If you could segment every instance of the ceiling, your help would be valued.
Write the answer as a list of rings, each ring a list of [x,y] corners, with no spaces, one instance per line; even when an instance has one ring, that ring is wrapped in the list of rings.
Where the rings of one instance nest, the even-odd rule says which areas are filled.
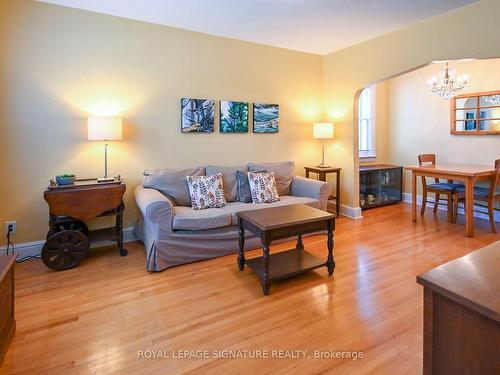
[[[319,54],[326,54],[398,29],[420,21],[478,1],[479,0],[39,0],[44,2],[76,8],[117,16],[227,37],[295,50]]]

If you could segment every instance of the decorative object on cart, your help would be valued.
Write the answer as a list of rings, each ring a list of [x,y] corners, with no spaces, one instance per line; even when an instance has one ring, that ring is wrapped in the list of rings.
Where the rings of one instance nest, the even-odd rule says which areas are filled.
[[[253,133],[277,133],[279,129],[279,104],[275,104],[253,103]]]
[[[248,102],[228,101],[220,101],[220,133],[248,133]]]
[[[122,119],[118,117],[111,117],[93,116],[88,118],[88,140],[102,141],[106,141],[105,146],[105,154],[104,177],[98,178],[97,182],[106,182],[113,181],[114,177],[108,177],[108,145],[107,141],[122,140]]]
[[[44,193],[44,198],[49,206],[49,230],[47,234],[47,239],[42,249],[42,260],[47,267],[56,270],[64,270],[76,267],[89,253],[90,243],[107,240],[116,241],[121,256],[127,255],[127,250],[123,248],[123,213],[124,209],[123,196],[127,187],[120,179],[110,182],[100,183],[95,179],[76,180],[74,185],[62,186],[51,184]],[[114,227],[89,231],[85,221],[104,216],[115,216],[116,220]]]
[[[397,203],[402,200],[402,181],[403,175],[401,166],[397,166],[381,164],[369,165],[360,166],[359,170],[360,192],[360,208],[365,209]]]
[[[483,92],[458,95],[450,100],[450,133],[457,135],[500,135],[500,103],[490,98],[500,97],[500,90]]]
[[[72,174],[63,174],[61,175],[57,175],[56,177],[56,181],[58,185],[70,185],[74,184],[76,176]]]
[[[335,201],[335,212],[337,219],[340,215],[341,189],[341,180],[340,178],[341,168],[334,168],[336,167],[327,168],[313,167],[305,166],[305,177],[309,179],[310,173],[316,173],[319,181],[326,182],[328,174],[335,173],[335,195],[331,195],[328,197],[327,208],[327,212],[332,212],[331,205],[333,205],[332,201]]]
[[[449,99],[457,95],[467,84],[468,76],[464,75],[459,77],[457,77],[455,69],[449,67],[449,63],[446,61],[446,66],[440,70],[439,75],[431,78],[428,82],[431,93],[437,96],[445,99]]]
[[[210,133],[214,132],[214,100],[206,99],[199,99],[181,98],[181,131],[184,133]]]
[[[333,123],[313,123],[313,138],[322,140],[322,162],[316,167],[321,168],[329,168],[329,166],[325,165],[325,159],[324,161],[325,151],[325,140],[334,138],[334,128]]]

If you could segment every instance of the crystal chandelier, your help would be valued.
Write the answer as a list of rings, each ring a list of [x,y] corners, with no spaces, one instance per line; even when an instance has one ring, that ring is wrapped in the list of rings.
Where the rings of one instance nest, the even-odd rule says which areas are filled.
[[[494,105],[500,105],[500,95],[498,94],[494,94],[496,95],[490,95],[485,97],[485,101]]]
[[[438,77],[431,78],[428,82],[429,88],[434,95],[441,97],[445,99],[449,99],[457,95],[459,91],[463,89],[466,86],[468,77],[465,75],[457,78],[455,69],[449,67],[448,61],[446,67],[441,69]]]

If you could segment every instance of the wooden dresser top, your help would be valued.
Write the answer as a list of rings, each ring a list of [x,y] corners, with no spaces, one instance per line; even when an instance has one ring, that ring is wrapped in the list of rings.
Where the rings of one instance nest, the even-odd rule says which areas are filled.
[[[417,276],[417,282],[426,287],[491,319],[500,322],[500,240],[492,244],[459,258],[437,267],[429,271]]]

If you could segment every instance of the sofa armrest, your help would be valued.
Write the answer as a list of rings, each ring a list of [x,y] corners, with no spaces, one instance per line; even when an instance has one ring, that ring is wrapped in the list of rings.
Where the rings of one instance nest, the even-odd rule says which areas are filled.
[[[172,201],[156,189],[148,188],[144,188],[141,184],[135,188],[134,194],[136,202],[142,214],[145,221],[149,221],[163,230],[168,231],[172,231],[173,205]]]
[[[320,203],[320,209],[325,210],[327,209],[327,205],[328,199],[331,193],[332,189],[331,185],[329,183],[311,179],[299,176],[295,176],[292,181],[291,186],[291,195],[296,196],[303,197],[307,197],[317,199]]]

